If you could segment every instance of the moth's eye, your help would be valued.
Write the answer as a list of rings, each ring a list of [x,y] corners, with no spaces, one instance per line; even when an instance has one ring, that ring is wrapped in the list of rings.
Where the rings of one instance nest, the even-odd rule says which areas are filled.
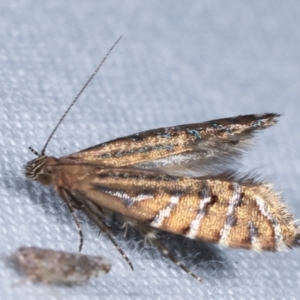
[[[52,177],[47,174],[39,174],[37,178],[38,181],[42,184],[46,185],[51,184],[52,180]]]

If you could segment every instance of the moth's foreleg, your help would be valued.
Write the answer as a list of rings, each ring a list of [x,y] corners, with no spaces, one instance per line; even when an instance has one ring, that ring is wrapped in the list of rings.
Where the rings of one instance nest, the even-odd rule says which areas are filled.
[[[59,189],[59,194],[65,201],[74,220],[76,224],[77,229],[80,237],[79,252],[81,252],[83,245],[83,234],[82,229],[73,206],[74,203],[78,203],[79,202],[75,200],[77,199],[73,199],[72,195],[66,190],[62,188]],[[81,210],[83,206],[81,204],[80,206]],[[78,205],[74,206],[77,207],[77,206]]]
[[[117,243],[112,236],[111,236],[109,227],[105,224],[101,218],[101,214],[98,213],[98,208],[94,205],[91,202],[87,201],[85,206],[82,209],[86,214],[99,228],[102,232],[104,232],[112,243],[123,257],[129,265],[132,270],[134,270],[133,266],[130,260],[123,250],[122,249]]]
[[[72,208],[77,210],[81,210],[83,206],[83,204],[77,201],[76,200],[75,198],[70,195],[69,202]]]
[[[155,230],[149,227],[144,225],[136,224],[134,227],[145,237],[145,241],[158,248],[162,253],[164,255],[170,259],[172,261],[180,268],[193,277],[202,283],[202,279],[188,268],[179,260],[177,258],[172,252],[170,252],[168,248],[161,242],[157,239]]]

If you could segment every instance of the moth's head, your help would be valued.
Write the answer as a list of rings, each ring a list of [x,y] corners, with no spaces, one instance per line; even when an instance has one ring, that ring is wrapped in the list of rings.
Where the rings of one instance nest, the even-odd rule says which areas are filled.
[[[41,184],[45,184],[46,185],[51,184],[53,177],[52,175],[53,171],[52,165],[55,160],[53,157],[45,156],[46,155],[41,155],[37,157],[37,158],[30,161],[26,164],[25,169],[25,173],[26,177],[30,179],[39,181]]]

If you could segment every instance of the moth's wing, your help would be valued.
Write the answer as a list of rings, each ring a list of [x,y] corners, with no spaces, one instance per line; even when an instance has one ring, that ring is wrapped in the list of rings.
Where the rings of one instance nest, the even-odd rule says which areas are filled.
[[[194,171],[199,176],[198,171],[204,171],[207,167],[209,172],[216,166],[222,170],[236,161],[243,150],[247,148],[254,133],[258,130],[266,128],[275,124],[279,115],[272,113],[258,115],[247,115],[209,121],[203,123],[191,124],[151,130],[116,139],[108,142],[97,145],[62,158],[67,163],[71,160],[73,164],[89,163],[100,165],[104,167],[124,167],[130,166],[139,169],[151,169],[159,172],[180,175],[187,175],[191,176]]]
[[[282,202],[279,195],[273,191],[269,185],[258,181],[241,179],[240,181],[233,181],[229,178],[198,178],[175,176],[164,174],[159,174],[145,170],[138,172],[134,169],[104,169],[95,167],[94,171],[76,183],[70,191],[76,199],[82,199],[86,206],[89,201],[99,207],[105,207],[112,211],[142,224],[165,231],[211,242],[230,246],[250,249],[275,251],[286,246],[290,247],[300,245],[300,236],[298,227]]]

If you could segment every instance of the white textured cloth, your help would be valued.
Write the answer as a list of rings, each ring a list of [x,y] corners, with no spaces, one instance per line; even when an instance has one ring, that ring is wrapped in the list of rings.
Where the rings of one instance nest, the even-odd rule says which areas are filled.
[[[256,168],[279,189],[296,219],[300,217],[299,185],[300,163],[299,113],[300,109],[300,1],[257,1],[109,1],[13,1],[0,2],[0,193],[1,205],[0,216],[1,256],[5,257],[22,245],[31,245],[76,252],[79,240],[74,223],[65,205],[51,189],[25,179],[23,172],[24,164],[34,157],[28,150],[28,145],[40,151],[59,118],[109,48],[122,33],[123,38],[50,142],[47,154],[59,157],[114,138],[143,130],[242,114],[273,112],[285,114],[276,126],[260,133],[256,145],[244,158],[244,171]],[[116,238],[135,266],[134,273],[107,239],[99,235],[96,227],[80,214],[85,239],[83,253],[104,255],[113,262],[112,270],[108,275],[81,286],[53,288],[60,298],[68,299],[299,299],[300,273],[300,249],[279,253],[256,253],[251,251],[227,249],[185,239],[168,237],[169,243],[182,260],[204,279],[203,285],[180,270],[151,247],[143,248],[141,238],[123,239],[121,232]],[[4,260],[0,260],[0,299],[56,299],[48,285],[27,283],[16,287],[10,286],[21,278]]]

